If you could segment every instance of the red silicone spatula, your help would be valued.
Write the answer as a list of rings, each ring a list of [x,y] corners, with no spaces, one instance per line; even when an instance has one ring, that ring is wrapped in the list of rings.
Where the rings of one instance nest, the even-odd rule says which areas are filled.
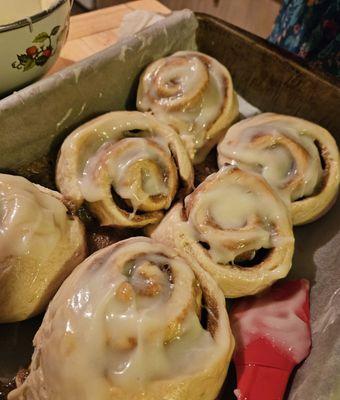
[[[230,317],[232,329],[236,340],[236,350],[233,358],[236,366],[237,378],[237,388],[234,393],[239,400],[282,400],[289,377],[294,367],[307,357],[310,351],[311,342],[309,300],[309,282],[305,280],[283,281],[276,284],[262,295],[240,299],[232,309]]]

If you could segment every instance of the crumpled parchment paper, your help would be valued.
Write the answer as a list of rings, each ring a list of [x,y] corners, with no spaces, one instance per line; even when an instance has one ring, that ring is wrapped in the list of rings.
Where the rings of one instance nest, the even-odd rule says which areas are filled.
[[[124,38],[130,36],[140,31],[145,28],[150,26],[159,21],[163,20],[166,16],[155,12],[144,10],[135,10],[131,12],[124,15],[122,22],[118,30],[118,38]]]

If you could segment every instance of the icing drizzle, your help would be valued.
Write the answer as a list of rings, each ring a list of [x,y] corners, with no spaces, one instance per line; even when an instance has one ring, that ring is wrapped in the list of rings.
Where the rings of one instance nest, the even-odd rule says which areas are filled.
[[[48,256],[54,249],[56,245],[61,239],[66,228],[67,220],[67,210],[61,201],[51,195],[41,190],[36,186],[24,178],[17,176],[13,176],[4,174],[0,174],[0,249],[1,259],[11,256],[22,256],[28,254],[43,258]]]

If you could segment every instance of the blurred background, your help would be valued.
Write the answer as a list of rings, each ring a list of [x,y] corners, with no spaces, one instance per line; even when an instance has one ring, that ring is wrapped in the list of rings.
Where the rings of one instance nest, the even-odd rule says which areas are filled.
[[[100,51],[112,45],[122,38],[131,35],[161,19],[172,10],[177,10],[185,8],[212,15],[265,39],[307,62],[309,66],[330,75],[340,78],[340,0],[136,0],[132,1],[116,0],[60,0],[56,8],[52,8],[43,16],[44,21],[35,21],[34,26],[38,36],[31,38],[32,25],[28,30],[21,24],[18,32],[16,26],[9,29],[11,41],[6,34],[0,36],[0,48],[7,50],[8,55],[2,53],[0,60],[0,76],[6,76],[0,83],[0,93],[8,93],[13,89],[33,81],[47,73],[53,73]],[[41,3],[37,0],[10,0],[11,7],[20,15],[22,4]],[[70,4],[74,5],[71,11],[73,15],[69,25]],[[45,21],[51,34],[45,33]],[[59,7],[65,11],[59,12]],[[58,24],[55,19],[58,14]],[[54,2],[58,0],[48,0]]]
[[[158,0],[165,6],[172,10],[187,8],[198,11],[207,13],[222,19],[270,41],[278,46],[295,54],[299,57],[308,61],[310,66],[334,76],[340,79],[340,0]],[[73,13],[83,13],[87,11],[115,5],[120,5],[127,2],[122,0],[76,0]]]
[[[281,2],[277,0],[190,0],[161,0],[159,1],[172,10],[187,8],[194,10],[211,14],[234,24],[262,37],[267,37],[271,32],[275,19],[279,12]],[[128,2],[121,0],[76,0],[73,10],[74,15],[90,10],[101,8]]]

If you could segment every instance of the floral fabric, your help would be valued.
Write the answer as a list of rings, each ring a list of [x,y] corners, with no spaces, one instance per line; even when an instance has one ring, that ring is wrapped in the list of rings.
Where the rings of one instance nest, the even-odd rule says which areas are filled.
[[[268,40],[286,49],[309,61],[315,66],[324,70],[340,78],[340,0],[284,0],[279,14],[276,20],[274,28]]]

